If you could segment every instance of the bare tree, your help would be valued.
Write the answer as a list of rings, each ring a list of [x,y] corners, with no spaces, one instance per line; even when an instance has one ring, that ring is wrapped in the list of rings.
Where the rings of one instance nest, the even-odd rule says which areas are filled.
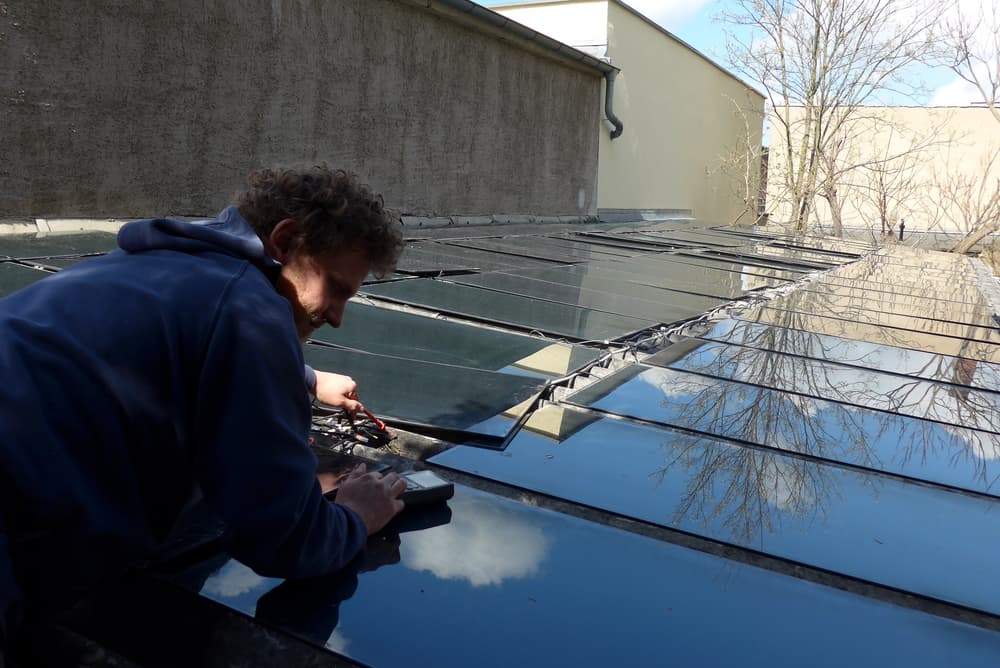
[[[747,216],[755,223],[757,219],[760,192],[762,152],[761,131],[763,120],[760,113],[749,100],[750,93],[743,103],[728,95],[723,95],[732,106],[734,116],[740,121],[742,130],[734,145],[728,147],[725,153],[720,156],[718,170],[726,175],[735,195],[743,205],[738,215],[729,224],[735,224]]]
[[[820,196],[834,209],[840,206],[837,159],[851,121],[862,106],[877,101],[880,92],[907,90],[907,68],[923,56],[931,39],[931,29],[937,16],[935,9],[915,0],[735,0],[736,11],[723,12],[723,18],[731,27],[726,45],[732,68],[763,87],[773,112],[769,182],[781,190],[771,190],[785,209],[795,232],[806,230]]]
[[[971,3],[954,0],[941,29],[941,36],[937,43],[937,62],[947,66],[964,81],[974,87],[995,119],[1000,123],[1000,110],[997,105],[1000,101],[1000,20],[1000,0],[993,0]]]
[[[1000,147],[994,147],[981,162],[975,171],[948,169],[939,178],[936,184],[936,201],[938,217],[949,224],[949,228],[964,232],[965,236],[949,250],[958,253],[967,253],[986,237],[1000,228],[1000,152]]]
[[[945,109],[934,113],[928,126],[911,125],[895,117],[894,109],[878,109],[852,123],[850,129],[861,141],[852,141],[850,154],[831,165],[833,182],[841,182],[861,220],[865,221],[874,235],[876,224],[883,239],[892,234],[905,218],[919,218],[929,229],[939,219],[931,213],[936,209],[929,199],[930,190],[923,175],[941,151],[948,151],[962,138],[949,128],[951,113]]]
[[[1000,123],[1000,35],[1000,0],[990,0],[976,3],[953,2],[941,29],[942,34],[936,49],[937,61],[947,66],[964,81],[973,87],[995,120]],[[966,236],[951,248],[953,252],[966,253],[986,237],[1000,228],[1000,180],[996,175],[998,159],[995,148],[976,174],[956,172],[947,174],[938,184],[942,210]]]

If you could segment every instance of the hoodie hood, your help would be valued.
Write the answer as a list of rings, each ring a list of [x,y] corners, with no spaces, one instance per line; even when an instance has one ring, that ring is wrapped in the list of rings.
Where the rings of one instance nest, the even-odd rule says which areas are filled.
[[[242,258],[250,262],[272,279],[279,270],[282,264],[266,255],[262,241],[240,214],[237,206],[227,206],[215,220],[186,222],[165,218],[151,219],[127,223],[120,230],[117,238],[119,247],[126,252],[138,252],[152,250],[171,250],[191,254],[218,252]]]

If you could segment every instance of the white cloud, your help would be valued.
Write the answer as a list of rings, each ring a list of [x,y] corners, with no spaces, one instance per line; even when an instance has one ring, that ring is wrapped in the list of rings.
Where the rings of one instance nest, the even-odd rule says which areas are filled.
[[[202,590],[203,594],[218,596],[224,598],[230,598],[237,597],[258,587],[270,579],[260,576],[248,567],[234,560],[230,560],[218,571],[206,580]]]
[[[959,106],[964,107],[969,106],[973,103],[982,101],[983,95],[971,84],[956,76],[954,80],[936,89],[932,95],[929,106],[938,107]]]
[[[665,28],[673,32],[677,30],[700,11],[702,7],[708,4],[709,0],[624,0],[626,4]]]
[[[536,574],[549,549],[549,542],[540,529],[522,520],[513,510],[473,497],[463,495],[454,497],[449,503],[454,511],[452,521],[447,525],[414,533],[406,537],[400,548],[402,564],[412,569],[429,571],[440,579],[464,579],[474,586],[498,585],[507,579],[528,577]]]
[[[335,629],[326,642],[326,647],[334,651],[342,654],[346,654],[346,650],[351,641],[341,634],[339,629]]]

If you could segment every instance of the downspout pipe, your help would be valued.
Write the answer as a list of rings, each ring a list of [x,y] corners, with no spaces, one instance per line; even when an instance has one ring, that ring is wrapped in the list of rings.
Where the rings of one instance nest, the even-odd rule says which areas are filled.
[[[607,120],[615,127],[610,133],[610,139],[613,140],[619,137],[623,132],[623,123],[615,114],[613,109],[614,91],[614,86],[615,80],[619,71],[616,67],[605,72],[606,89],[605,94],[605,113]]]
[[[612,140],[623,134],[623,123],[614,113],[613,104],[614,81],[620,70],[606,62],[538,32],[470,0],[424,0],[418,3],[432,10],[435,2],[461,12],[468,14],[485,23],[514,34],[521,38],[531,41],[544,48],[555,52],[566,58],[598,70],[604,74],[606,84],[605,97],[605,114],[607,119],[615,128],[609,133]]]

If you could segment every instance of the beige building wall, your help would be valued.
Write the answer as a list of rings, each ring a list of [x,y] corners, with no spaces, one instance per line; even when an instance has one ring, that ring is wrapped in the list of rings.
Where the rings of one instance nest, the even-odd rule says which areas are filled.
[[[865,107],[856,111],[838,158],[838,194],[843,205],[842,218],[845,229],[864,229],[881,233],[883,217],[890,231],[897,231],[901,221],[905,221],[905,229],[963,234],[970,230],[988,202],[1000,190],[1000,125],[986,108]],[[767,209],[773,222],[782,223],[791,220],[785,190],[786,174],[785,139],[782,133],[772,131],[767,192]],[[832,221],[830,208],[822,198],[817,198],[815,218],[827,230]],[[790,120],[794,137],[801,137],[802,107],[791,109]]]
[[[611,141],[606,120],[601,122],[598,189],[598,210],[659,211],[687,210],[705,224],[752,223],[753,217],[747,212],[746,193],[756,193],[764,100],[760,94],[669,33],[617,0],[577,0],[558,2],[509,5],[492,8],[517,21],[599,57],[604,56],[621,71],[615,84],[614,111],[625,125],[623,136]],[[747,146],[753,147],[751,160],[747,162]]]

